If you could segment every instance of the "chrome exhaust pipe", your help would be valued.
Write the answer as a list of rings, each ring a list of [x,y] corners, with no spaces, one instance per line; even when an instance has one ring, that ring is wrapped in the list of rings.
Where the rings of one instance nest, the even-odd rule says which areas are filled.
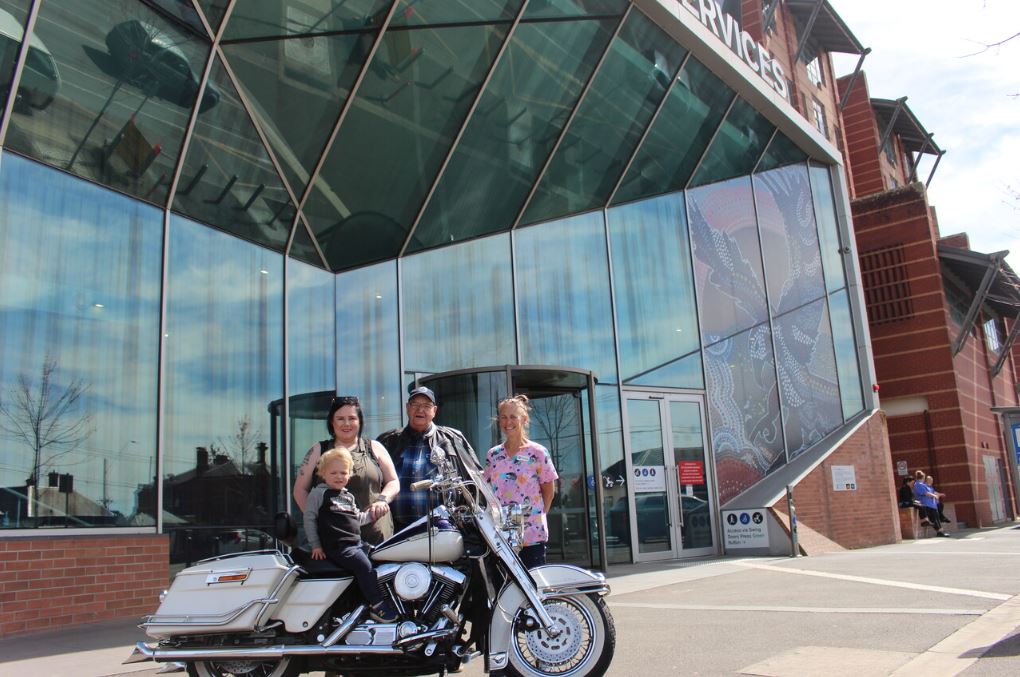
[[[138,642],[132,654],[123,664],[129,664],[151,660],[163,662],[169,661],[223,660],[250,659],[263,660],[281,658],[287,656],[309,656],[355,654],[402,655],[404,651],[388,646],[350,645],[329,646],[317,645],[280,645],[260,647],[234,648],[169,649],[152,648],[143,642]]]

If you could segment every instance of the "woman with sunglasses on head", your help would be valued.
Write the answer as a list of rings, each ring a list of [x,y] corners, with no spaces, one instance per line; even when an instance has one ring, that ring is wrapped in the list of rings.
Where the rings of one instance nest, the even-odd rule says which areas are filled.
[[[294,500],[303,512],[310,490],[320,482],[315,470],[323,451],[342,448],[348,450],[353,458],[353,466],[347,488],[355,497],[358,507],[369,515],[371,522],[362,527],[362,539],[369,544],[377,544],[393,534],[393,523],[389,505],[400,491],[399,480],[389,454],[379,442],[362,437],[364,417],[358,397],[335,397],[327,416],[327,427],[332,437],[317,443],[310,448],[299,468],[293,490]]]

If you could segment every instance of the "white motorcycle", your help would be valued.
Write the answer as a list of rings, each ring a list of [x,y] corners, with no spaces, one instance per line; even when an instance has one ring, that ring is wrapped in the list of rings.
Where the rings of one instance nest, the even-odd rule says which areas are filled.
[[[615,624],[603,598],[610,591],[603,575],[570,565],[556,564],[527,570],[518,558],[527,506],[500,507],[473,457],[453,459],[437,447],[430,456],[438,475],[411,488],[429,490],[440,500],[430,513],[371,550],[381,591],[400,615],[394,623],[370,621],[368,606],[347,571],[324,567],[301,550],[241,553],[205,560],[177,574],[155,614],[144,618],[140,626],[156,643],[139,642],[125,664],[149,660],[183,663],[191,676],[289,677],[312,671],[334,671],[350,677],[361,674],[396,676],[443,674],[481,656],[487,672],[497,675],[579,677],[605,674],[615,652]]]

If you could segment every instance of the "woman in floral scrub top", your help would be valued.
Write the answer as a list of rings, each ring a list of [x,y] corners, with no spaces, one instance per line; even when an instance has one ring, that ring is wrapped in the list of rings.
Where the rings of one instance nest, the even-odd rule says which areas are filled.
[[[547,514],[551,507],[558,475],[545,448],[526,438],[530,407],[526,396],[518,395],[499,402],[498,410],[498,424],[505,437],[504,443],[490,449],[487,453],[485,476],[502,504],[531,502],[531,514],[526,518],[524,534],[524,547],[519,554],[521,560],[529,569],[546,563],[546,543],[548,539]]]

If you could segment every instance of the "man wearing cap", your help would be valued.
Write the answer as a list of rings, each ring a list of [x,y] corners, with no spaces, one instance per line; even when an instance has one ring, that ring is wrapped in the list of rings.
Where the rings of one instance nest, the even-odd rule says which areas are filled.
[[[428,513],[428,491],[412,491],[409,486],[415,482],[433,477],[436,469],[430,460],[432,447],[440,447],[450,456],[464,462],[477,462],[477,456],[461,431],[449,427],[436,425],[433,420],[438,410],[436,396],[431,389],[421,386],[410,391],[406,407],[408,423],[405,427],[391,430],[380,435],[378,439],[390,454],[399,478],[401,489],[391,506],[396,530],[401,529]]]

